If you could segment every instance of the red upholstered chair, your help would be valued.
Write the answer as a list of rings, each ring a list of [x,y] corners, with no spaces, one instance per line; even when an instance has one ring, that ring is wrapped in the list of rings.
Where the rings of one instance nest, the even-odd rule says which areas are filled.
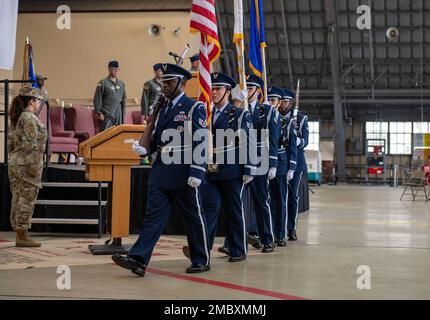
[[[93,111],[93,121],[95,129],[95,134],[98,135],[96,134],[100,133],[101,122],[100,122],[98,117],[97,114],[96,115],[94,108]]]
[[[55,153],[78,153],[78,140],[74,138],[67,136],[70,134],[65,133],[66,136],[53,136],[52,124],[49,127],[49,148],[50,154]],[[38,116],[39,120],[46,125],[47,123],[47,109],[45,105],[40,112]],[[51,108],[50,112],[53,109]]]
[[[125,115],[124,123],[127,124],[133,124],[133,120],[132,113],[131,111],[127,111]]]
[[[65,108],[57,106],[53,107],[50,107],[50,117],[52,129],[53,136],[57,136],[68,137],[72,138],[75,136],[75,132],[71,130],[65,130],[65,114],[64,112]]]
[[[139,125],[143,124],[143,118],[141,114],[141,111],[132,111],[132,114],[133,124]]]
[[[66,128],[75,132],[75,137],[81,142],[86,140],[96,134],[96,130],[94,120],[93,112],[93,108],[88,106],[80,105],[74,105],[71,107],[66,109]]]

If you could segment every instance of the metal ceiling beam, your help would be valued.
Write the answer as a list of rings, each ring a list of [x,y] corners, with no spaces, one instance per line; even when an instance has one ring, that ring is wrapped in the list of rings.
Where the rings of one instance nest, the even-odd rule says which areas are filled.
[[[288,11],[284,14],[288,17],[289,16],[312,16],[323,17],[325,13],[321,12],[294,12]],[[271,12],[265,11],[264,14],[265,17],[279,16],[281,13],[282,12],[272,11]],[[223,12],[223,15],[233,17],[234,15],[234,13],[230,12]],[[245,9],[244,8],[244,13],[245,15],[249,15],[249,11]]]
[[[287,17],[292,16],[299,16],[324,17],[326,13],[322,12],[297,12],[287,11],[286,14]],[[355,11],[344,11],[338,12],[338,16],[351,16],[355,18],[357,17],[357,13]],[[414,11],[406,10],[404,11],[400,10],[398,11],[390,11],[390,13],[395,14],[419,14],[419,11]],[[265,11],[264,13],[265,17],[279,16],[281,12],[275,11],[271,11],[269,12]],[[371,14],[379,14],[383,15],[386,14],[386,11],[380,10],[374,10]],[[223,12],[223,15],[228,16],[234,16],[234,14],[230,12]],[[422,14],[430,15],[430,11],[426,11]],[[245,10],[244,14],[249,14],[249,12]]]
[[[71,8],[72,12],[122,12],[163,11],[191,11],[192,1],[188,0],[144,0],[124,0],[120,1],[114,0],[65,0],[61,1],[47,0],[19,0],[19,13],[56,13],[59,4],[67,5]]]
[[[375,98],[375,93],[374,74],[374,63],[373,58],[374,60],[373,43],[373,38],[372,29],[371,27],[368,31],[369,39],[368,43],[369,45],[369,50],[370,70],[371,90],[372,96],[372,100],[376,99]],[[368,0],[368,5],[371,12],[371,0]]]
[[[410,96],[414,94],[418,96],[420,93],[420,88],[414,89],[401,89],[395,88],[397,89],[375,89],[375,95],[380,96]],[[331,91],[327,89],[307,89],[302,91],[303,96],[310,95],[308,96],[317,95],[315,96],[324,95],[330,95]],[[346,95],[359,95],[370,94],[370,89],[344,89]],[[430,89],[424,89],[422,94],[430,96]]]
[[[412,105],[421,106],[421,98],[413,99],[375,99],[375,100],[361,99],[343,99],[341,103],[357,105],[362,104],[374,104],[395,105],[410,106]],[[321,98],[311,99],[304,97],[300,99],[300,103],[303,104],[329,105],[332,106],[334,102],[333,103],[333,99],[328,98],[324,99]],[[430,99],[422,99],[424,105],[430,105]]]
[[[338,50],[339,46],[339,39],[338,30],[336,26],[337,22],[336,20],[337,12],[334,1],[330,0],[325,0],[325,19],[328,27],[327,42],[329,53],[331,69],[333,92],[333,98],[335,130],[336,134],[335,138],[336,144],[336,161],[337,173],[336,173],[340,180],[344,180],[346,178],[345,155],[345,143],[343,107],[342,106],[341,96],[339,84],[340,68],[340,54]]]
[[[327,31],[323,28],[294,28],[288,27],[289,32],[291,33],[295,32],[299,33],[310,32],[323,32]],[[417,28],[411,26],[409,27],[396,27],[399,29],[400,33],[403,32],[407,31],[412,32],[417,32],[421,31]],[[356,28],[346,27],[340,27],[340,32],[344,33],[347,32],[347,33],[354,32],[358,32],[360,31]],[[385,33],[388,28],[389,27],[371,27],[376,31]],[[265,31],[268,32],[278,32],[280,31],[274,28],[266,28]],[[425,27],[423,28],[430,31],[430,27]]]
[[[387,48],[401,48],[422,47],[420,42],[401,42],[379,43],[375,42],[372,44],[376,47]],[[322,42],[318,42],[316,43],[291,43],[296,47],[308,48],[323,47],[326,45]],[[360,43],[342,43],[340,47],[349,48],[360,48],[368,46],[370,44],[367,42]],[[270,41],[266,41],[270,47],[275,46],[282,46],[277,42],[274,43]],[[422,45],[426,47],[430,47],[430,43],[422,44]],[[267,31],[266,34],[266,40],[268,40],[267,37]]]
[[[419,14],[419,11],[409,10],[393,10],[395,11],[390,11],[389,13],[394,14]],[[355,16],[358,15],[354,12],[356,11],[338,11],[338,15],[351,15]],[[372,13],[373,15],[378,14],[384,15],[388,13],[387,12],[384,10],[372,10]],[[426,11],[422,13],[429,14],[430,14],[430,11]]]
[[[416,73],[407,73],[403,72],[393,73],[382,72],[374,79],[375,83],[380,79],[383,78],[397,77],[410,78],[409,82],[413,82],[416,80],[418,81]],[[345,74],[343,73],[340,78],[342,79],[346,77],[367,77],[370,75],[369,74],[365,72],[353,73],[350,72],[349,74]],[[301,78],[302,76],[310,78],[317,77],[321,75],[321,73],[311,73],[307,72],[304,74],[300,74]],[[425,76],[429,77],[430,73],[423,73],[424,78]],[[284,74],[281,72],[272,72],[279,75]],[[322,76],[330,76],[330,74],[322,74]],[[417,75],[420,76],[420,74]],[[275,71],[277,70],[272,70]]]
[[[343,71],[343,72],[340,76],[340,78],[343,78],[347,76],[356,66],[356,64],[354,64],[352,65]]]
[[[283,27],[285,43],[287,59],[287,62],[289,71],[289,75],[291,86],[295,85],[294,84],[293,71],[291,61],[291,56],[289,44],[289,40],[287,26],[286,18],[285,13],[285,9],[284,0],[280,0],[281,9],[282,13]]]
[[[224,29],[222,25],[222,21],[219,12],[218,8],[219,8],[218,4],[215,0],[216,11],[215,9],[216,15],[216,17],[219,28],[218,28],[220,36],[220,38],[224,53],[223,55],[225,60],[225,64],[226,70],[224,70],[228,75],[232,76],[231,64],[230,60],[229,55],[227,52],[227,49],[225,39]]]
[[[424,118],[423,97],[423,88],[424,82],[423,71],[424,69],[423,64],[424,44],[424,39],[423,28],[424,24],[423,17],[423,2],[424,1],[420,0],[420,22],[421,26],[420,31],[421,29],[420,38],[421,45],[420,50],[420,68],[421,76],[420,80],[421,84],[420,88],[421,96],[421,119],[423,122]]]
[[[421,64],[420,58],[374,58],[374,65],[416,65],[420,66]],[[291,61],[292,65],[314,65],[317,69],[320,65],[321,61],[317,58],[313,59],[292,59]],[[343,60],[345,64],[349,65],[351,64],[366,65],[370,64],[368,58],[347,58]],[[285,64],[285,59],[271,59],[267,61],[267,65],[281,65]],[[430,58],[423,58],[423,65],[430,65]],[[323,60],[323,63],[329,64],[330,60],[326,59],[328,60]]]

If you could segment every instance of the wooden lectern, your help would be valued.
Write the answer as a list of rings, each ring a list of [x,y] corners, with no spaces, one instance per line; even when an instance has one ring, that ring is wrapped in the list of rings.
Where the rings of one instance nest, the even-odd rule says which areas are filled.
[[[145,128],[145,125],[120,125],[108,129],[93,137],[83,142],[79,146],[79,155],[84,158],[86,165],[86,180],[93,181],[102,181],[109,182],[111,195],[109,203],[111,210],[108,221],[108,232],[111,236],[113,240],[112,244],[100,245],[90,245],[89,248],[92,254],[97,255],[118,253],[123,254],[128,252],[129,246],[123,246],[120,238],[129,236],[130,204],[130,188],[131,166],[139,165],[140,161],[140,157],[132,151],[132,143],[136,140],[140,139]]]

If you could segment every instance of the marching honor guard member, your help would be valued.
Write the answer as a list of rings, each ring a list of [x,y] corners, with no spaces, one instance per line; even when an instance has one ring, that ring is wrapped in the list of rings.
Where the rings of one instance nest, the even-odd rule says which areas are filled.
[[[297,164],[293,179],[290,180],[288,186],[289,191],[288,194],[288,239],[291,241],[296,241],[297,239],[296,231],[299,205],[299,189],[303,173],[307,170],[306,160],[304,154],[304,149],[308,144],[309,138],[308,115],[298,111],[296,119],[292,107],[292,102],[295,97],[294,93],[290,90],[286,89],[284,91],[284,102],[283,100],[284,107],[287,111],[287,117],[292,118],[294,121],[295,128],[297,133],[296,143],[297,147]]]
[[[214,104],[212,121],[213,151],[214,164],[209,164],[209,171],[207,175],[208,183],[201,186],[202,201],[208,228],[209,245],[212,250],[216,232],[221,202],[224,204],[226,219],[226,235],[228,239],[230,262],[238,262],[246,259],[247,250],[246,227],[245,218],[242,201],[246,184],[252,181],[252,173],[255,169],[248,154],[248,148],[255,148],[256,144],[251,117],[248,111],[236,107],[229,103],[231,91],[236,85],[235,81],[224,73],[211,73],[212,89],[212,100]],[[242,159],[246,160],[246,164],[241,162],[240,152],[242,152]]]
[[[196,150],[207,150],[207,141],[206,109],[203,104],[187,97],[183,91],[187,80],[191,79],[191,74],[180,66],[173,64],[162,64],[162,70],[163,92],[167,99],[159,111],[148,150],[141,146],[134,144],[132,149],[140,155],[155,154],[148,182],[148,201],[145,218],[141,232],[138,239],[129,252],[127,256],[116,255],[112,256],[113,261],[120,266],[127,269],[140,276],[144,276],[146,268],[149,263],[153,250],[165,227],[173,204],[178,206],[182,214],[186,226],[192,264],[185,272],[190,273],[198,273],[210,270],[209,242],[203,212],[199,187],[205,176],[207,165],[207,154],[199,158],[195,157]],[[206,135],[202,142],[194,141],[193,137],[197,132]]]
[[[296,134],[294,126],[294,120],[286,116],[286,109],[281,106],[281,101],[284,97],[284,93],[282,89],[277,87],[271,87],[268,93],[268,97],[272,107],[277,110],[279,132],[278,149],[278,165],[275,179],[270,180],[270,189],[272,209],[272,215],[274,223],[274,230],[277,247],[285,247],[287,243],[285,239],[287,234],[288,204],[288,183],[293,177],[297,162],[297,157]]]
[[[277,130],[276,113],[268,104],[260,104],[258,100],[264,85],[262,79],[254,75],[247,75],[247,82],[249,110],[251,115],[253,126],[256,131],[257,137],[257,156],[265,155],[263,148],[268,149],[268,159],[263,159],[257,166],[256,174],[253,180],[250,184],[251,195],[253,202],[260,240],[263,246],[261,252],[266,253],[272,252],[275,246],[274,242],[275,240],[273,232],[273,224],[270,207],[269,180],[275,178],[278,164],[278,134]],[[265,162],[267,169],[265,169],[264,162]]]

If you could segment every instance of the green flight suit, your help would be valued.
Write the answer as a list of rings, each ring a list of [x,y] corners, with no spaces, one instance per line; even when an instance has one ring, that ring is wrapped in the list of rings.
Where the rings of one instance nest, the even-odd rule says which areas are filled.
[[[115,82],[111,80],[109,76],[98,82],[94,96],[94,104],[95,112],[99,114],[105,112],[111,115],[114,120],[117,124],[123,124],[124,120],[126,104],[126,93],[125,86],[124,82],[118,79],[117,78]],[[104,114],[104,120],[99,129],[104,130],[116,124]]]
[[[141,103],[141,114],[143,115],[147,115],[151,112],[150,107],[154,101],[156,97],[161,90],[162,88],[162,84],[155,78],[145,82],[143,89]]]

